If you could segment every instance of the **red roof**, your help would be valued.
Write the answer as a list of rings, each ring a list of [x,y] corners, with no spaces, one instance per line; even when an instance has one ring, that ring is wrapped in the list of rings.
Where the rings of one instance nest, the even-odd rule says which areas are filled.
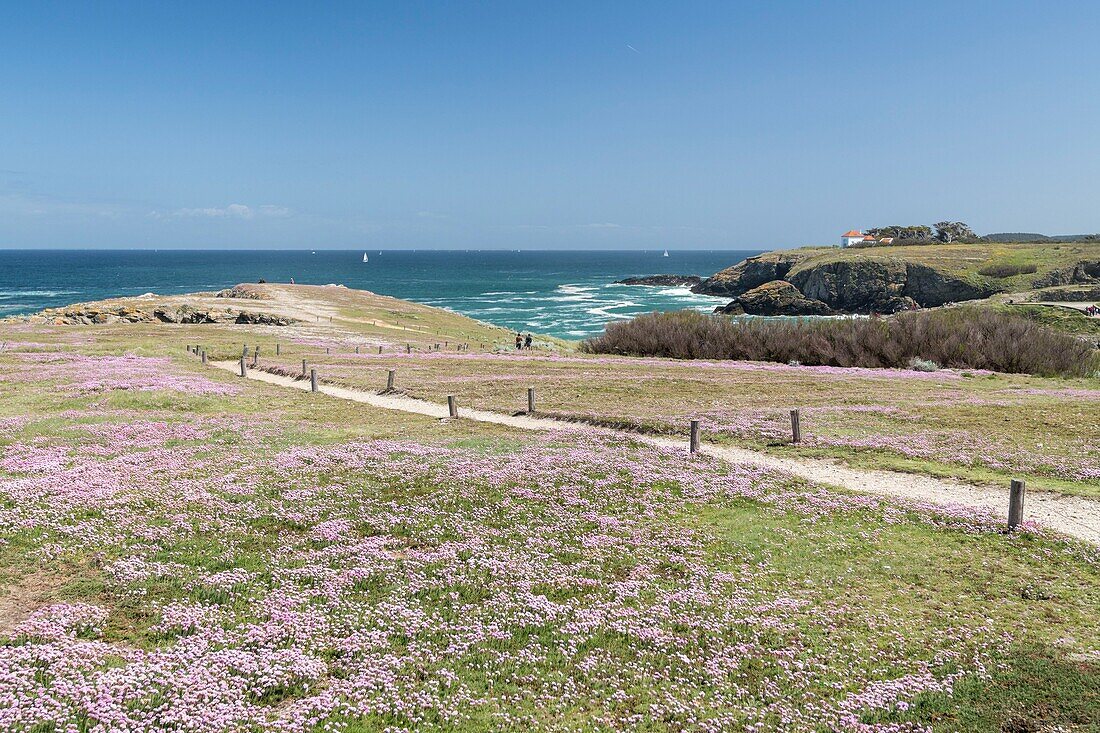
[[[854,230],[852,230],[843,234],[842,237],[861,237],[863,236],[862,232]]]

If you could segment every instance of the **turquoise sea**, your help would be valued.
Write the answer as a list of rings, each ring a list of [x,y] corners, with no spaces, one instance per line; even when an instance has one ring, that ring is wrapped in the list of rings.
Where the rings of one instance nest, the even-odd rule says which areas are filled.
[[[306,251],[221,250],[0,250],[0,316],[33,312],[46,307],[151,292],[167,294],[216,289],[259,280],[313,284],[335,283],[441,307],[508,328],[531,330],[567,338],[582,338],[600,332],[607,322],[650,311],[690,308],[709,311],[727,300],[692,294],[685,288],[625,286],[613,284],[624,277],[666,273],[709,275],[760,251],[670,251],[667,258],[659,251],[446,251],[436,250]]]

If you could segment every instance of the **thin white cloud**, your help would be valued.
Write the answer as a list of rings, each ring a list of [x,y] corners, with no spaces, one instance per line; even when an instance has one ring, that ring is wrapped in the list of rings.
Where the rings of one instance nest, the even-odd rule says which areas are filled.
[[[180,208],[169,212],[154,211],[150,213],[151,218],[164,219],[220,219],[249,220],[257,218],[285,218],[292,215],[292,210],[286,207],[267,204],[254,207],[237,203],[233,203],[223,207]]]

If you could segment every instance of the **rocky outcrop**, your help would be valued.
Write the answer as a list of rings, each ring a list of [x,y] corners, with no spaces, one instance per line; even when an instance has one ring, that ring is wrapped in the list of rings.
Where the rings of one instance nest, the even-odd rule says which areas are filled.
[[[215,293],[215,297],[222,298],[231,298],[261,300],[270,299],[270,295],[261,289],[249,284],[239,284],[233,287],[224,289]]]
[[[834,313],[833,309],[822,301],[809,298],[790,282],[779,280],[774,280],[752,289],[736,298],[725,306],[716,309],[716,313],[757,315],[766,316],[789,315],[829,315]]]
[[[696,275],[687,275],[661,274],[639,277],[631,277],[616,281],[615,284],[628,285],[651,286],[695,286],[701,284],[704,279]]]
[[[929,266],[894,257],[823,257],[821,252],[796,252],[775,252],[748,259],[706,280],[694,291],[712,295],[730,295],[737,300],[728,307],[751,312],[744,304],[744,296],[765,284],[774,286],[750,297],[753,308],[781,309],[767,315],[807,315],[824,306],[830,313],[890,313],[922,307],[934,307],[948,303],[987,297],[998,291],[996,287],[955,277]]]
[[[806,256],[796,252],[769,252],[755,257],[751,257],[706,279],[694,288],[693,292],[717,296],[737,297],[760,285],[776,280],[785,280],[789,271]]]
[[[265,313],[250,312],[232,309],[209,309],[195,308],[186,304],[173,308],[161,307],[146,309],[129,306],[120,306],[113,308],[104,308],[88,305],[81,305],[60,309],[50,309],[38,314],[51,323],[62,325],[92,325],[114,323],[164,323],[181,324],[240,323],[284,326],[292,324],[296,319]]]
[[[807,297],[824,303],[836,310],[851,312],[892,312],[904,309],[908,304],[903,302],[903,292],[906,280],[906,268],[904,262],[892,259],[875,260],[835,261],[799,271],[791,275],[791,282]]]
[[[1034,294],[1031,300],[1037,301],[1060,302],[1093,302],[1100,301],[1100,284],[1095,285],[1089,285],[1062,287],[1042,290]]]
[[[1074,265],[1045,273],[1031,282],[1034,288],[1043,288],[1066,285],[1100,283],[1100,261],[1082,261]]]
[[[998,286],[985,284],[976,284],[944,273],[930,266],[914,263],[907,263],[907,278],[903,294],[922,307],[934,307],[949,303],[989,297],[1002,289]]]

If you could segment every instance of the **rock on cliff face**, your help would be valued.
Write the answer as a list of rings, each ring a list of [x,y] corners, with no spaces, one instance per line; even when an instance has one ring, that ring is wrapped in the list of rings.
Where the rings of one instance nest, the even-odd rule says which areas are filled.
[[[1033,287],[1040,288],[1076,284],[1090,284],[1100,282],[1100,261],[1082,261],[1073,266],[1049,272],[1033,280]]]
[[[826,303],[806,297],[803,293],[790,282],[779,280],[773,280],[750,290],[736,298],[727,305],[716,309],[716,313],[735,314],[745,314],[766,316],[785,315],[829,315],[835,313]]]
[[[831,311],[841,313],[890,313],[920,307],[932,307],[951,302],[987,297],[997,290],[970,283],[927,266],[891,257],[873,257],[829,260],[817,263],[804,262],[812,254],[775,252],[748,259],[709,278],[693,290],[706,294],[731,296],[741,301],[744,295],[766,283],[777,285],[766,292],[771,297],[753,296],[751,307],[790,307],[789,311],[778,311],[767,315],[806,315],[821,304]],[[745,312],[753,311],[741,304]]]
[[[903,293],[922,307],[940,306],[947,303],[988,297],[999,291],[998,287],[976,285],[943,273],[929,266],[912,263],[908,263],[906,285]]]
[[[837,310],[853,312],[892,312],[910,307],[909,303],[902,301],[907,272],[904,262],[896,260],[869,260],[831,262],[799,271],[791,276],[791,281],[805,296],[822,302]]]

